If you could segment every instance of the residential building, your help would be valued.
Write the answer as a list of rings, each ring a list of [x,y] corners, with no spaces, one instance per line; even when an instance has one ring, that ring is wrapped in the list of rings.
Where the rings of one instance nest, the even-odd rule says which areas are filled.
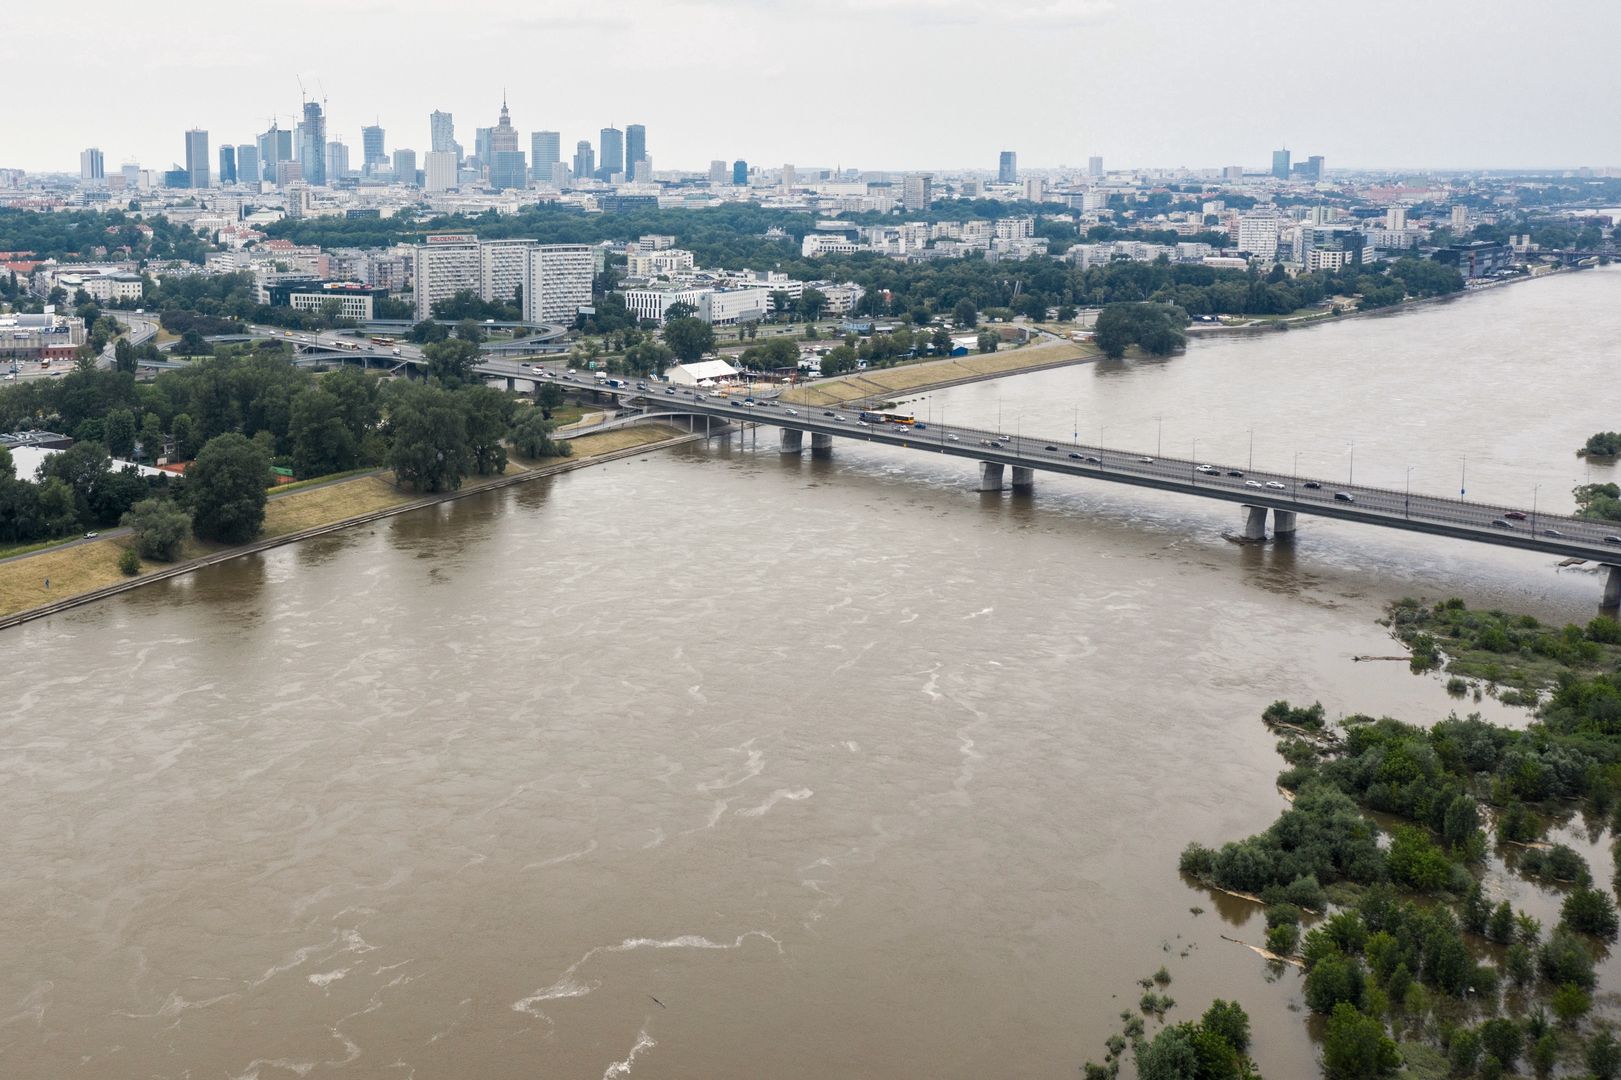
[[[603,179],[611,180],[614,175],[623,173],[625,169],[625,160],[623,132],[613,127],[606,127],[599,132],[599,143],[600,159],[597,171]]]
[[[531,166],[533,179],[538,183],[550,184],[553,178],[552,166],[560,162],[560,133],[555,131],[539,131],[531,134]]]
[[[1279,232],[1279,220],[1275,215],[1266,213],[1240,215],[1236,242],[1239,250],[1262,262],[1271,263],[1277,260]]]
[[[592,301],[595,266],[595,257],[591,246],[582,244],[537,244],[530,247],[524,301],[524,319],[530,322],[572,323],[580,307],[588,306]]]
[[[458,184],[458,167],[456,151],[431,151],[425,155],[424,175],[424,189],[429,192],[440,192],[454,189]]]
[[[88,148],[80,153],[80,179],[94,183],[105,181],[105,169],[103,152],[98,148]]]
[[[903,188],[903,207],[907,210],[913,212],[927,211],[931,203],[932,174],[913,174],[905,177]]]
[[[396,150],[392,156],[392,172],[394,180],[399,183],[414,186],[418,183],[416,154],[415,150],[402,148]]]
[[[1045,201],[1046,192],[1044,177],[1029,177],[1024,181],[1023,190],[1023,198],[1026,202],[1039,203]]]
[[[274,183],[281,188],[285,188],[293,184],[303,182],[302,163],[296,160],[282,160],[275,163],[275,170]]]
[[[430,153],[456,153],[453,117],[451,113],[436,110],[430,114]]]
[[[744,187],[748,185],[748,177],[749,171],[747,162],[741,159],[733,161],[732,170],[732,182],[734,186]]]
[[[633,277],[654,277],[692,270],[695,266],[693,252],[672,248],[660,251],[642,252],[628,255],[626,272]]]
[[[1314,182],[1320,182],[1326,179],[1326,169],[1325,160],[1322,155],[1310,155],[1306,161],[1308,179]]]
[[[1393,231],[1405,230],[1407,223],[1407,208],[1400,206],[1393,206],[1386,209],[1385,222],[1386,228]]]
[[[1273,151],[1272,160],[1271,175],[1277,179],[1286,180],[1290,179],[1290,165],[1291,157],[1290,152],[1287,148]]]
[[[1100,179],[1105,175],[1104,166],[1104,159],[1100,156],[1092,156],[1089,158],[1088,171],[1089,176],[1095,179]]]
[[[328,183],[326,143],[326,119],[320,102],[308,101],[303,104],[303,120],[299,127],[299,133],[297,157],[301,166],[303,179],[310,184],[319,186]]]
[[[591,143],[587,140],[581,140],[577,142],[573,163],[573,173],[576,178],[589,178],[596,172],[595,155]]]
[[[238,182],[249,185],[256,190],[263,178],[263,172],[258,147],[250,144],[241,144],[236,147],[236,169]]]
[[[413,251],[413,274],[415,305],[415,318],[419,321],[432,317],[432,305],[463,291],[480,292],[482,277],[480,242],[475,234],[430,234]],[[441,152],[428,154],[430,175],[434,168],[434,158],[446,156]]]
[[[229,144],[220,146],[218,152],[218,182],[222,185],[234,185],[237,181],[237,164],[235,147]]]
[[[535,245],[532,239],[479,240],[480,281],[477,290],[481,298],[492,302],[511,303],[519,297],[528,273],[529,249]]]
[[[645,126],[640,124],[630,124],[625,130],[625,160],[627,172],[632,172],[636,163],[649,160],[646,148],[646,133]]]
[[[1000,154],[998,174],[998,182],[1006,184],[1011,184],[1017,181],[1016,151],[1002,151]]]
[[[724,160],[715,159],[710,162],[709,173],[709,183],[713,186],[721,186],[728,183],[729,175],[727,164]]]
[[[1455,205],[1451,207],[1449,222],[1451,231],[1455,234],[1462,234],[1469,231],[1469,212],[1467,207],[1463,205]]]
[[[372,176],[389,166],[389,158],[385,150],[385,131],[381,126],[375,125],[362,126],[362,169],[365,175]]]
[[[187,186],[195,189],[211,187],[211,182],[208,137],[207,131],[200,129],[190,129],[185,134]]]

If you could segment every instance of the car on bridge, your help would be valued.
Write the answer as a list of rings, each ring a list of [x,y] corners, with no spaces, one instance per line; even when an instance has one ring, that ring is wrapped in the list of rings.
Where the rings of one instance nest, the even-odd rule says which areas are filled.
[[[1493,519],[1490,523],[1492,527],[1502,529],[1510,529],[1513,527],[1510,522],[1501,518]]]
[[[1245,474],[1242,470],[1230,469],[1225,472],[1228,477],[1242,478]]]
[[[1527,515],[1523,512],[1515,510],[1505,512],[1502,516],[1506,519],[1516,521],[1523,521],[1527,519]]]
[[[1340,491],[1336,491],[1333,496],[1334,500],[1344,502],[1350,503],[1355,501],[1354,495],[1348,492]]]
[[[1286,490],[1286,485],[1277,481],[1266,481],[1265,487],[1276,490]]]
[[[1302,484],[1303,487],[1308,489],[1319,490],[1322,488],[1322,484],[1318,482],[1308,480]]]
[[[1203,474],[1219,474],[1220,470],[1214,466],[1207,464],[1197,466],[1196,472]]]

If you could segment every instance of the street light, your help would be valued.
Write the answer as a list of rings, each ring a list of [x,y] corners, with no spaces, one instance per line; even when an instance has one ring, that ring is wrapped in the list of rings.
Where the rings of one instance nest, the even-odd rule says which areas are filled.
[[[1409,465],[1406,468],[1406,487],[1404,495],[1404,517],[1410,518],[1410,482],[1413,466]]]
[[[1292,470],[1291,489],[1291,498],[1298,500],[1298,463],[1299,451],[1294,451],[1294,458]]]
[[[1348,486],[1354,485],[1354,444],[1348,444],[1349,453]]]
[[[1467,456],[1463,454],[1460,471],[1460,501],[1463,501],[1466,494],[1466,478]]]
[[[1533,487],[1533,507],[1531,521],[1531,532],[1532,536],[1536,536],[1537,503],[1540,483]]]
[[[1157,430],[1156,449],[1156,457],[1162,456],[1163,416],[1156,416],[1155,418],[1158,426]]]
[[[1192,459],[1190,463],[1190,483],[1195,487],[1197,483],[1197,438],[1192,439]]]
[[[1249,454],[1248,469],[1253,472],[1253,457],[1254,435],[1253,426],[1248,430],[1249,436]]]

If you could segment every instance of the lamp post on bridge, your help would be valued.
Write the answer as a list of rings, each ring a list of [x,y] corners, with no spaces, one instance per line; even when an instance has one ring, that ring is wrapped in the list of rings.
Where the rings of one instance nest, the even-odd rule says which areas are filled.
[[[1412,465],[1406,466],[1406,485],[1404,495],[1404,518],[1410,518],[1410,487],[1411,473],[1413,469]]]
[[[1533,506],[1531,520],[1531,534],[1534,538],[1536,534],[1537,506],[1538,495],[1540,488],[1540,483],[1533,486]]]
[[[1294,451],[1293,460],[1291,487],[1291,497],[1294,501],[1298,501],[1298,465],[1299,451]]]
[[[1190,462],[1190,483],[1195,487],[1197,483],[1197,437],[1192,439],[1192,459]]]
[[[1163,416],[1156,416],[1157,427],[1156,450],[1156,457],[1162,456]]]
[[[1249,438],[1249,445],[1248,470],[1253,472],[1253,461],[1254,433],[1253,426],[1248,430]]]

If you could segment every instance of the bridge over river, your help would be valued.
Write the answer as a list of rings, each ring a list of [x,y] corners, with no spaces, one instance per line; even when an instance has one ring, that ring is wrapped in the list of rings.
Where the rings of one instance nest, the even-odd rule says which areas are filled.
[[[1300,513],[1525,550],[1608,566],[1602,601],[1607,609],[1621,604],[1621,525],[1519,508],[1329,480],[1324,478],[1157,455],[1028,434],[1000,432],[936,423],[908,425],[862,422],[860,402],[833,407],[790,406],[769,398],[722,397],[686,388],[649,384],[646,388],[589,386],[640,411],[613,422],[617,425],[666,416],[708,417],[726,422],[768,425],[780,428],[782,452],[802,452],[808,433],[812,452],[830,452],[835,438],[852,439],[977,461],[980,491],[1031,492],[1038,471],[1143,487],[1235,503],[1241,508],[1244,540],[1265,542],[1269,514],[1272,540],[1293,540]],[[589,385],[582,375],[563,384]]]

